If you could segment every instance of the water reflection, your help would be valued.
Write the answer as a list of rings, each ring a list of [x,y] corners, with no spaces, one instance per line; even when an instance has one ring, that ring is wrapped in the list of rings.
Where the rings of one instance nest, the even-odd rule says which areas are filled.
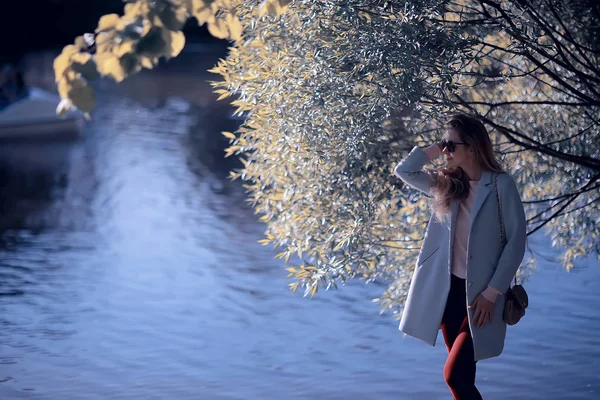
[[[271,249],[258,244],[264,229],[248,206],[241,185],[224,178],[236,161],[220,159],[221,130],[233,130],[225,108],[203,105],[205,94],[190,98],[163,82],[160,102],[142,101],[144,84],[130,83],[131,96],[112,87],[101,89],[100,106],[81,141],[36,151],[42,167],[34,171],[17,156],[30,148],[13,149],[16,161],[3,168],[3,228],[0,266],[0,398],[83,399],[282,399],[413,399],[447,399],[442,373],[445,348],[432,348],[401,336],[389,316],[380,317],[370,299],[380,294],[384,286],[355,282],[337,292],[326,292],[309,301],[287,291],[286,271]],[[597,361],[600,354],[598,299],[600,275],[597,265],[569,276],[547,261],[527,286],[532,303],[526,319],[510,330],[504,355],[496,360],[479,363],[478,382],[487,399],[590,399],[598,396],[600,377]],[[546,246],[541,236],[535,246]]]

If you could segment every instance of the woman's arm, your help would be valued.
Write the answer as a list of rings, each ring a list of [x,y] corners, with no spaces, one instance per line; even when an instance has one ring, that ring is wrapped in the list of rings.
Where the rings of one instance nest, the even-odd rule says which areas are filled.
[[[440,148],[437,143],[435,143],[425,148],[421,148],[416,145],[402,161],[395,167],[394,174],[404,182],[417,189],[428,194],[435,183],[433,176],[429,173],[423,170],[422,167],[429,161],[442,153]]]
[[[506,238],[506,243],[499,260],[496,270],[489,283],[489,286],[503,293],[507,290],[524,257],[526,241],[526,219],[523,205],[514,180],[506,173],[507,182],[500,193],[502,215]],[[502,179],[502,174],[498,179]]]

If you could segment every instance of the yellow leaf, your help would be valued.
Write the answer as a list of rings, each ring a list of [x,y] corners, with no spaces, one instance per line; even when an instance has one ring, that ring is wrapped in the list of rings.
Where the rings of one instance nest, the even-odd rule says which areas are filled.
[[[295,293],[297,291],[299,284],[299,282],[295,282],[288,284],[288,285],[293,293]]]
[[[112,29],[119,23],[120,19],[120,17],[116,14],[108,14],[103,16],[102,16],[99,21],[97,29],[94,31],[97,33],[101,31],[104,31]]]
[[[148,57],[142,56],[140,56],[139,59],[141,64],[144,68],[151,69],[154,67],[154,59]]]
[[[217,18],[213,21],[208,23],[208,29],[212,36],[213,36],[220,39],[227,39],[229,36],[229,32],[226,23],[222,20]]]
[[[136,50],[134,48],[134,44],[132,40],[125,40],[113,48],[113,53],[119,58],[128,53],[132,53]]]
[[[204,25],[202,24],[213,22],[215,18],[214,15],[218,8],[218,4],[212,0],[207,1],[203,0],[192,0],[192,4],[193,14],[198,21],[199,25]]]
[[[79,36],[75,38],[74,44],[80,51],[83,50],[87,50],[89,46],[88,45],[84,37],[85,36]]]
[[[226,23],[230,33],[230,37],[232,40],[236,40],[240,39],[242,35],[243,27],[240,21],[237,17],[238,16],[233,15],[229,12],[226,16]]]
[[[221,94],[217,99],[217,101],[219,101],[229,96],[229,92],[225,92]]]
[[[210,73],[221,74],[223,71],[224,73],[224,69],[223,68],[219,66],[220,67],[215,67],[211,69],[210,69],[206,71]]]
[[[180,31],[170,31],[170,56],[175,57],[180,54],[183,49],[185,45],[185,35]]]
[[[56,57],[53,63],[54,73],[55,71],[55,81],[58,82],[63,76],[63,75],[70,65],[70,55],[63,53]]]
[[[99,33],[96,37],[96,54],[111,51],[114,45],[114,41],[118,34],[114,31],[109,32],[103,32]]]
[[[127,19],[132,19],[136,17],[142,13],[142,3],[140,2],[137,2],[133,3],[127,3],[124,8],[124,17]]]
[[[225,131],[220,132],[226,137],[233,140],[237,138],[236,137],[233,133]]]
[[[63,78],[58,81],[58,85],[57,86],[59,94],[62,99],[66,99],[69,98],[69,93],[71,89],[71,85],[70,81],[65,78]]]
[[[225,158],[229,157],[230,156],[238,150],[240,149],[240,146],[235,145],[237,146],[232,146],[228,147],[225,151]]]
[[[126,73],[122,66],[118,57],[113,54],[109,53],[96,54],[96,60],[98,71],[101,75],[106,76],[112,77],[115,81],[120,82],[126,77]]]
[[[260,9],[259,16],[261,17],[265,15],[265,14],[269,14],[275,16],[279,16],[279,12],[281,8],[276,0],[265,0],[262,4]]]

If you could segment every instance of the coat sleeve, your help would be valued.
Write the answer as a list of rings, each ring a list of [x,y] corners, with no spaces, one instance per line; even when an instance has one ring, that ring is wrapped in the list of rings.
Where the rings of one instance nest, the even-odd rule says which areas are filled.
[[[429,155],[421,148],[415,145],[414,147],[405,158],[401,160],[395,168],[394,174],[404,182],[413,187],[429,195],[431,189],[435,183],[434,177],[429,173],[423,170],[422,168],[430,159]]]
[[[507,179],[504,185],[500,185],[502,175],[498,177],[499,194],[504,227],[506,244],[499,259],[496,270],[493,275],[488,285],[497,289],[503,293],[509,288],[510,284],[520,265],[525,253],[526,237],[526,219],[523,205],[518,190],[514,181],[509,175],[503,174]]]

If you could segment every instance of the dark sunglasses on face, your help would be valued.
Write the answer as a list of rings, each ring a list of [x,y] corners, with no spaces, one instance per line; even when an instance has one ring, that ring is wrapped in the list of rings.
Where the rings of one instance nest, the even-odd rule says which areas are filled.
[[[468,145],[467,143],[463,142],[458,142],[451,140],[447,141],[444,139],[443,138],[440,142],[442,149],[447,148],[449,152],[453,153],[456,149],[456,145]]]

